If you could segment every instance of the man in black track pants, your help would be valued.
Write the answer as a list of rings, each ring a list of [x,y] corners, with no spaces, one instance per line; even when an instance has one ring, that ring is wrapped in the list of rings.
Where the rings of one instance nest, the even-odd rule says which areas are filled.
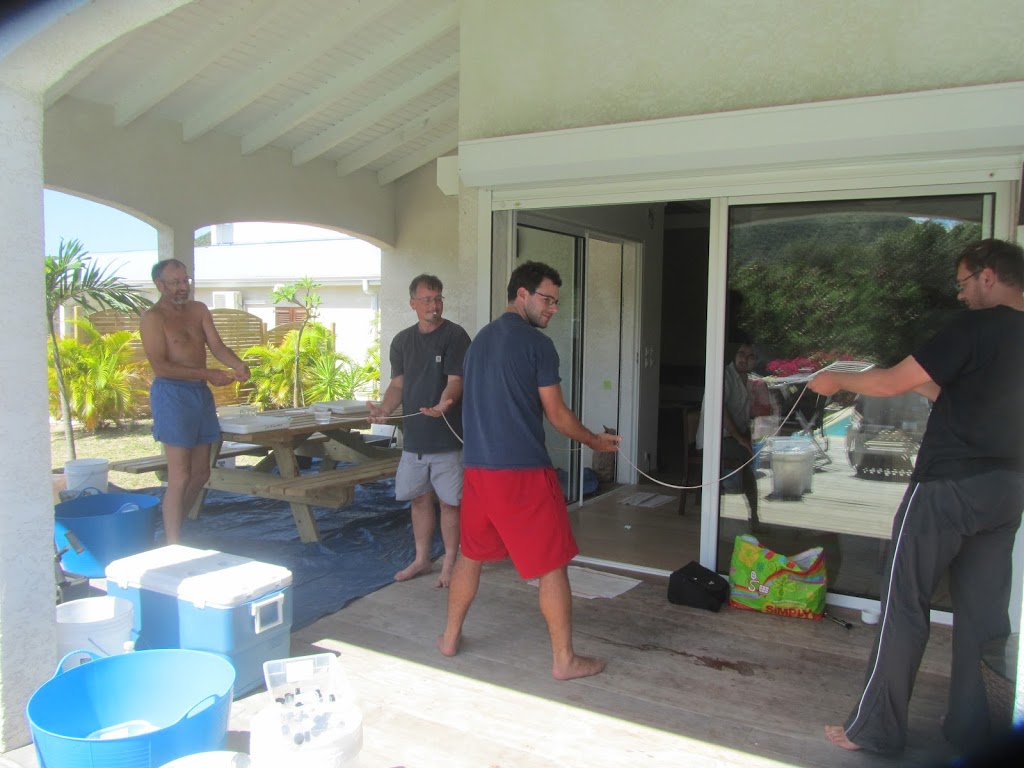
[[[846,724],[825,727],[828,738],[842,749],[897,753],[905,747],[909,699],[929,634],[929,602],[940,579],[948,568],[954,617],[952,665],[948,709],[942,723],[943,734],[956,748],[967,751],[983,746],[993,737],[979,661],[984,642],[1010,633],[1008,613],[1014,540],[1024,505],[1024,253],[1018,245],[992,239],[970,245],[957,257],[957,297],[969,308],[921,348],[890,369],[875,369],[860,373],[821,372],[810,383],[811,390],[827,396],[843,389],[870,396],[891,396],[914,390],[934,401],[910,484],[894,519],[890,552],[881,584],[881,618],[862,693]]]

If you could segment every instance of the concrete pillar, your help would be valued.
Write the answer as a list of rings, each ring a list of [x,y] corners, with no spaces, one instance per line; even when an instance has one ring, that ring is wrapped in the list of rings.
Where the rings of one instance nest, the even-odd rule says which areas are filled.
[[[47,328],[45,319],[42,148],[43,110],[41,96],[26,94],[0,83],[0,201],[0,258],[6,283],[5,315],[16,320],[17,332],[8,334],[0,346],[0,400],[5,406],[0,417],[0,753],[25,745],[31,740],[24,710],[29,697],[52,673],[56,665],[56,641],[52,487],[50,477],[46,351]]]
[[[178,224],[170,227],[157,227],[158,239],[158,259],[162,261],[172,258],[182,262],[190,275],[195,276],[195,256],[194,245],[195,239],[194,228],[188,225]]]

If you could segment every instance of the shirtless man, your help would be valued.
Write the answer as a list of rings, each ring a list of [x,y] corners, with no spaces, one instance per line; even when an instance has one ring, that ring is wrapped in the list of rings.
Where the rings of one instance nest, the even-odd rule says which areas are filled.
[[[174,259],[157,262],[152,269],[152,278],[161,295],[160,300],[142,315],[140,331],[144,349],[155,376],[150,392],[154,438],[164,446],[168,467],[168,476],[162,506],[166,544],[178,544],[185,512],[192,507],[210,476],[211,445],[221,437],[212,393],[206,385],[223,386],[250,379],[250,369],[222,341],[214,325],[210,311],[203,303],[189,299],[192,282],[183,263]],[[229,371],[206,368],[206,346],[217,359],[233,370]]]

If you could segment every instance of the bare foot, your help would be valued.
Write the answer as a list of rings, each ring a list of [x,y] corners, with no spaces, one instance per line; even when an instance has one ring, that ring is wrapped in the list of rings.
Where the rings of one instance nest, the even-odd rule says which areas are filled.
[[[461,632],[456,635],[455,640],[448,640],[445,634],[439,635],[437,639],[437,646],[440,652],[445,656],[450,657],[454,656],[458,653],[461,643]]]
[[[439,588],[447,588],[450,586],[455,558],[446,554],[443,560],[442,569],[436,585]]]
[[[836,746],[849,751],[858,751],[862,749],[851,741],[850,741],[845,732],[844,726],[833,725],[825,726],[825,733],[828,739]]]
[[[429,561],[422,563],[414,561],[411,565],[396,573],[394,577],[395,581],[401,582],[409,580],[421,575],[428,573],[432,570],[432,563]]]
[[[606,665],[605,660],[594,657],[575,655],[568,664],[562,666],[554,665],[552,671],[553,677],[559,680],[568,680],[596,675],[603,671]]]

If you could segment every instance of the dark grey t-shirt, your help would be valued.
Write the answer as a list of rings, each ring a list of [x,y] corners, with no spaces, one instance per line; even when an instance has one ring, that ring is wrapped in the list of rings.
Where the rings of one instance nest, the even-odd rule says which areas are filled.
[[[391,377],[403,376],[402,397],[403,412],[407,415],[418,413],[420,409],[438,404],[449,375],[463,376],[463,360],[471,339],[462,327],[447,320],[443,320],[439,327],[427,334],[421,333],[417,324],[405,329],[395,336],[390,349]],[[459,450],[462,445],[449,428],[444,419],[424,416],[414,416],[403,421],[404,450],[417,453],[436,453]],[[460,397],[445,414],[452,428],[462,437],[462,403]]]
[[[965,311],[912,356],[942,389],[932,409],[917,460],[912,482],[949,477],[957,478],[981,473],[995,468],[1024,469],[1024,313],[1005,306]]]

